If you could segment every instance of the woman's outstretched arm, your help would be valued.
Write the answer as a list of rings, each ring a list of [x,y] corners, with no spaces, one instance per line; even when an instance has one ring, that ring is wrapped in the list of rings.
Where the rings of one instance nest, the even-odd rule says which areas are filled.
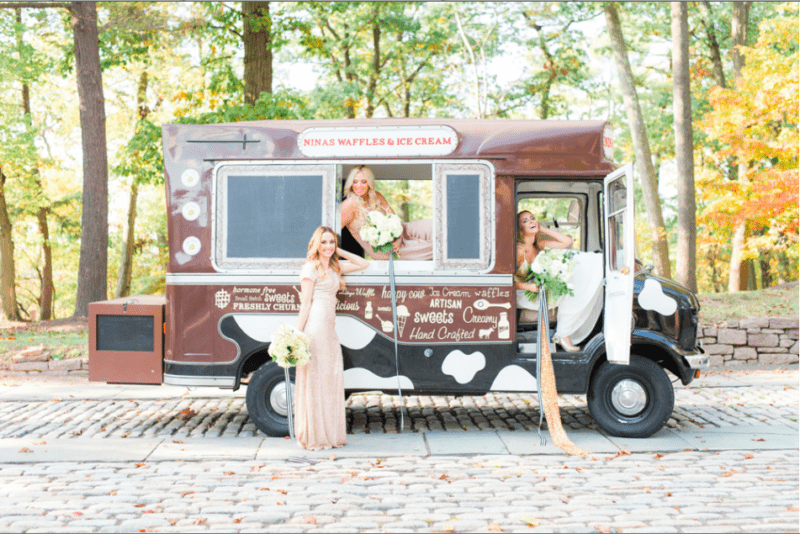
[[[558,231],[544,226],[540,224],[540,235],[546,236],[548,239],[542,241],[542,247],[557,249],[566,249],[571,247],[573,243],[573,238]]]
[[[297,329],[303,331],[309,316],[313,297],[313,290],[315,282],[305,277],[301,282],[301,294],[300,296],[301,304],[297,322]]]
[[[346,251],[340,248],[337,248],[337,254],[344,259],[348,261],[344,262],[340,262],[340,265],[342,274],[346,274],[365,269],[369,266],[369,262],[363,258],[355,254]]]

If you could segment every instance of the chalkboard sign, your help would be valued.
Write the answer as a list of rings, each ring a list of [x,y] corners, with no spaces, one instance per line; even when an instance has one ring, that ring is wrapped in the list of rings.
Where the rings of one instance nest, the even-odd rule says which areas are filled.
[[[446,179],[447,217],[447,258],[452,259],[471,259],[480,258],[480,176],[476,174],[447,174]]]
[[[154,352],[154,321],[153,316],[123,315],[97,315],[96,351],[122,351],[150,353]]]
[[[323,175],[229,175],[227,179],[227,218],[226,222],[227,258],[305,258],[309,238],[321,223],[323,180]]]

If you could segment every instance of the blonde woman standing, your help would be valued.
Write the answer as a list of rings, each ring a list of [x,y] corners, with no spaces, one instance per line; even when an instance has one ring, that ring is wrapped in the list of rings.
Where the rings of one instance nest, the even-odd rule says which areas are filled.
[[[395,213],[383,195],[374,188],[375,179],[372,170],[364,164],[353,168],[346,179],[343,189],[345,199],[341,206],[341,228],[347,227],[353,237],[373,260],[387,260],[390,254],[375,251],[360,235],[360,231],[365,221],[367,212],[372,211],[378,211],[385,214]],[[433,260],[432,225],[432,219],[423,219],[403,223],[403,234],[394,243],[393,248],[401,260]]]
[[[335,329],[336,294],[346,286],[341,275],[364,269],[369,265],[367,261],[355,255],[339,249],[335,232],[331,228],[322,226],[315,231],[309,243],[306,263],[301,270],[301,305],[296,327],[310,337],[311,361],[306,365],[296,367],[296,398],[295,435],[300,446],[309,450],[317,450],[343,446],[346,442],[346,426],[342,352]]]

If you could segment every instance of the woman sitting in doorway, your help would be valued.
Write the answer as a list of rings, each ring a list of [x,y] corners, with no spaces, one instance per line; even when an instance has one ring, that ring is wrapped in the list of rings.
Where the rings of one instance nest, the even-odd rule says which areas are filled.
[[[379,211],[385,214],[390,213],[395,213],[383,195],[374,188],[375,179],[374,175],[370,168],[362,164],[352,169],[345,182],[343,190],[345,199],[341,206],[341,228],[347,227],[353,237],[371,258],[377,260],[385,260],[389,258],[389,253],[376,252],[366,241],[361,238],[360,231],[366,219],[366,214],[370,211]],[[393,243],[393,248],[401,260],[433,260],[433,236],[431,218],[403,223],[404,233]]]
[[[601,253],[577,252],[573,257],[575,264],[571,281],[574,295],[562,297],[558,305],[556,330],[553,341],[561,346],[568,352],[577,352],[581,350],[575,345],[582,342],[592,331],[602,310],[603,261]],[[524,291],[538,292],[538,286],[526,280],[530,268],[539,252],[546,248],[566,249],[572,246],[572,238],[553,229],[543,227],[530,211],[525,210],[518,213],[517,244],[517,268],[515,279],[518,309],[538,310],[538,303],[530,301]]]

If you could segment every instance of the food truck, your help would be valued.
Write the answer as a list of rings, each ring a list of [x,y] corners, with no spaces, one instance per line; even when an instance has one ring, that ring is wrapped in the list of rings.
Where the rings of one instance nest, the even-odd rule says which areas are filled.
[[[345,393],[376,390],[409,395],[482,395],[492,392],[537,392],[536,339],[539,324],[533,311],[517,309],[515,290],[517,212],[528,208],[545,224],[571,236],[574,250],[603,254],[603,289],[592,330],[576,352],[552,351],[558,393],[586,394],[590,414],[602,430],[614,436],[647,437],[665,426],[674,408],[673,379],[688,385],[709,363],[697,339],[699,301],[691,291],[656,275],[635,258],[632,166],[613,163],[613,129],[604,121],[466,120],[446,119],[366,119],[362,120],[278,120],[205,125],[169,124],[162,127],[169,247],[165,295],[126,298],[90,304],[90,380],[114,383],[141,383],[237,389],[245,384],[247,409],[255,425],[267,435],[282,436],[288,432],[284,371],[269,358],[270,335],[283,323],[294,326],[300,305],[300,274],[311,233],[322,224],[339,230],[344,181],[354,166],[369,165],[378,191],[401,190],[412,209],[393,208],[405,219],[432,218],[431,259],[394,261],[396,323],[392,307],[388,260],[371,260],[368,269],[345,276],[347,287],[338,294],[336,329],[343,350]],[[364,254],[344,229],[342,247]],[[557,313],[552,313],[550,325],[556,327]]]

